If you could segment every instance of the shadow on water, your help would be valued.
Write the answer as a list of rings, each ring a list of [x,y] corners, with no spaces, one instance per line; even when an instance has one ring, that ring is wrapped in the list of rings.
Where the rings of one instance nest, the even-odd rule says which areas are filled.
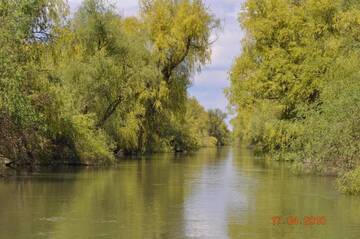
[[[270,162],[253,156],[249,151],[242,148],[223,148],[219,149],[206,149],[190,154],[161,154],[134,159],[121,160],[116,166],[105,168],[75,169],[54,169],[50,171],[42,171],[31,176],[20,176],[13,180],[0,181],[0,200],[2,207],[0,218],[0,238],[51,238],[56,239],[81,238],[241,238],[360,238],[360,221],[358,217],[360,210],[360,198],[339,195],[333,187],[331,178],[314,177],[310,176],[300,177],[291,175],[283,164]],[[286,225],[272,226],[272,216],[301,216],[326,216],[327,224],[322,226]]]

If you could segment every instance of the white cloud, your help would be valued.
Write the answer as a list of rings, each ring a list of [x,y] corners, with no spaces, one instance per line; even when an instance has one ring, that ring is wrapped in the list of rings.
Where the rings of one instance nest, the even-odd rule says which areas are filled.
[[[225,68],[229,67],[232,63],[234,59],[234,57],[238,55],[240,52],[240,41],[242,37],[242,32],[241,32],[239,27],[230,27],[225,26],[225,28],[223,32],[219,35],[219,39],[218,40],[214,45],[212,51],[212,62],[211,66],[217,67],[217,68],[221,67]]]
[[[198,87],[202,86],[207,88],[210,87],[223,88],[227,87],[229,82],[226,80],[228,76],[228,73],[226,69],[205,69],[201,74],[197,75],[194,76],[193,83],[197,87]]]
[[[219,33],[218,39],[214,44],[212,51],[212,63],[206,67],[201,74],[195,75],[193,81],[193,85],[190,89],[190,94],[196,97],[206,109],[214,108],[218,108],[224,111],[226,111],[228,103],[224,93],[224,88],[229,86],[228,74],[235,57],[239,55],[241,51],[241,40],[243,36],[243,33],[240,28],[238,21],[238,14],[240,11],[241,6],[244,0],[224,0],[220,1],[216,0],[209,0],[209,5],[215,15],[222,20],[223,27],[223,31]],[[230,117],[228,117],[227,122],[230,127]]]
[[[78,9],[79,8],[82,2],[82,0],[68,0],[69,5],[71,10],[71,12],[75,12],[77,8]]]
[[[123,16],[130,16],[137,15],[137,14],[139,10],[138,0],[122,0],[116,4],[117,8],[119,9]]]

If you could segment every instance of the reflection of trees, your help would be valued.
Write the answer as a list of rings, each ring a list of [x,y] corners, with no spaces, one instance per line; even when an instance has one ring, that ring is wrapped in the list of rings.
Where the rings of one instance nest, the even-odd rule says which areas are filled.
[[[157,159],[153,161],[128,161],[121,163],[117,169],[106,170],[89,173],[85,173],[85,180],[81,180],[76,183],[77,192],[71,200],[68,208],[66,208],[67,214],[67,220],[56,223],[56,227],[54,231],[58,234],[53,238],[93,238],[102,236],[111,238],[115,237],[122,238],[145,238],[149,236],[156,238],[161,236],[167,229],[169,214],[172,213],[172,217],[177,217],[173,209],[170,213],[171,204],[175,205],[180,204],[183,196],[183,189],[179,187],[181,179],[176,179],[176,173],[169,169],[170,161],[166,159]]]
[[[0,213],[0,238],[22,239],[43,238],[61,239],[76,238],[184,238],[189,227],[195,229],[204,224],[192,224],[196,215],[208,222],[218,223],[220,219],[225,221],[221,227],[212,227],[211,229],[223,230],[229,238],[359,238],[358,215],[360,207],[359,198],[340,195],[334,191],[331,179],[313,176],[299,177],[290,175],[287,168],[280,164],[254,158],[249,151],[240,148],[231,150],[225,149],[206,149],[193,154],[181,155],[165,154],[155,155],[147,159],[122,161],[117,167],[108,169],[91,169],[78,172],[39,174],[12,181],[0,181],[0,200],[2,207]],[[272,216],[291,216],[315,215],[326,216],[328,225],[322,227],[284,226],[274,227],[271,222]]]
[[[337,194],[334,190],[332,183],[332,179],[328,178],[312,176],[299,177],[291,174],[286,164],[272,161],[267,161],[262,158],[256,159],[247,149],[234,149],[234,159],[236,159],[234,166],[240,174],[251,179],[251,181],[245,182],[241,187],[246,188],[246,192],[248,199],[248,209],[240,212],[234,211],[235,214],[238,213],[242,216],[235,215],[229,220],[228,229],[230,238],[252,238],[256,239],[269,238],[346,238],[346,234],[352,239],[351,235],[355,235],[353,231],[349,230],[351,226],[346,229],[343,227],[359,221],[356,218],[357,213],[360,209],[360,201],[349,197]],[[270,219],[275,216],[296,216],[301,219],[305,216],[326,216],[328,223],[326,226],[290,226],[286,225],[280,226],[273,226]],[[357,230],[357,237],[360,233],[360,230]]]
[[[0,223],[0,238],[40,238],[38,233],[51,230],[53,224],[51,221],[61,220],[62,216],[62,210],[68,200],[68,195],[74,194],[74,183],[77,179],[79,174],[61,174],[54,172],[51,177],[45,174],[34,174],[29,177],[25,176],[18,179],[12,179],[0,182],[0,200],[1,204]]]
[[[340,195],[335,192],[329,178],[311,176],[299,177],[290,175],[287,168],[280,164],[254,158],[249,151],[240,148],[231,150],[225,149],[206,149],[193,154],[181,155],[165,154],[155,155],[147,159],[122,161],[117,167],[108,169],[91,169],[78,172],[39,174],[12,181],[0,181],[0,200],[2,207],[0,213],[0,238],[22,239],[43,238],[61,239],[76,238],[185,238],[186,230],[200,228],[202,223],[190,225],[197,214],[212,226],[211,222],[218,223],[220,219],[225,221],[221,227],[214,226],[210,229],[222,230],[230,238],[357,238],[360,233],[358,225],[358,214],[360,207],[359,198]],[[273,227],[270,219],[274,216],[287,216],[290,215],[299,216],[314,215],[327,216],[327,225],[322,227],[284,226]]]
[[[183,220],[183,203],[185,199],[192,191],[192,179],[206,166],[224,158],[216,149],[206,149],[197,153],[184,155],[163,154],[153,156],[149,159],[137,160],[127,160],[120,163],[116,168],[85,170],[78,173],[69,173],[53,175],[41,175],[22,182],[13,182],[9,184],[0,183],[0,194],[1,204],[6,205],[5,214],[0,215],[1,238],[36,238],[40,237],[57,239],[70,238],[93,238],[102,236],[106,238],[171,238],[182,237],[184,229]]]
[[[116,235],[120,238],[170,238],[182,236],[183,226],[183,201],[189,192],[188,187],[190,185],[189,178],[200,170],[208,162],[215,161],[217,157],[215,153],[206,151],[186,156],[175,156],[171,154],[164,154],[152,156],[150,160],[143,160],[135,161],[131,160],[122,162],[117,169],[97,172],[93,172],[91,183],[84,185],[84,180],[77,183],[78,191],[68,210],[73,220],[65,220],[57,224],[56,231],[60,232],[56,238],[67,238],[79,235],[86,238],[91,238],[95,235]]]

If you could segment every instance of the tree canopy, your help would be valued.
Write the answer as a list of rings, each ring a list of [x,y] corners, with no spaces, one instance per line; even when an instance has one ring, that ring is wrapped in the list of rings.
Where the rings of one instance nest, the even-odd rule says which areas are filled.
[[[313,170],[320,173],[336,173],[341,175],[354,169],[359,165],[359,97],[358,89],[359,85],[359,40],[357,36],[359,29],[360,4],[356,1],[340,0],[331,1],[305,0],[300,1],[280,0],[247,0],[239,17],[240,24],[246,30],[246,35],[242,42],[243,53],[236,59],[230,73],[231,85],[227,92],[233,108],[237,113],[237,117],[233,121],[237,137],[248,142],[263,152],[267,152],[275,158],[294,161],[295,168],[305,170]],[[360,185],[360,178],[356,178],[358,185]]]
[[[210,35],[219,28],[219,21],[209,11],[201,0],[153,0],[141,1],[140,16],[132,17],[124,17],[119,14],[114,6],[104,0],[85,0],[74,15],[70,15],[66,2],[61,0],[21,0],[19,1],[1,1],[0,6],[0,45],[0,154],[11,160],[13,164],[59,163],[69,161],[88,164],[110,162],[119,154],[165,151],[184,151],[193,150],[203,146],[215,145],[218,139],[209,134],[209,117],[207,112],[195,99],[188,96],[187,92],[192,74],[210,61],[212,40]]]

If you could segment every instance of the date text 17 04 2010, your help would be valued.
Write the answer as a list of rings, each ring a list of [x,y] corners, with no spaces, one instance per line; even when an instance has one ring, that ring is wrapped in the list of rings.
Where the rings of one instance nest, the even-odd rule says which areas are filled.
[[[327,221],[325,216],[305,216],[302,218],[301,218],[297,216],[273,216],[272,219],[272,224],[275,225],[320,225],[326,225],[326,221]]]

